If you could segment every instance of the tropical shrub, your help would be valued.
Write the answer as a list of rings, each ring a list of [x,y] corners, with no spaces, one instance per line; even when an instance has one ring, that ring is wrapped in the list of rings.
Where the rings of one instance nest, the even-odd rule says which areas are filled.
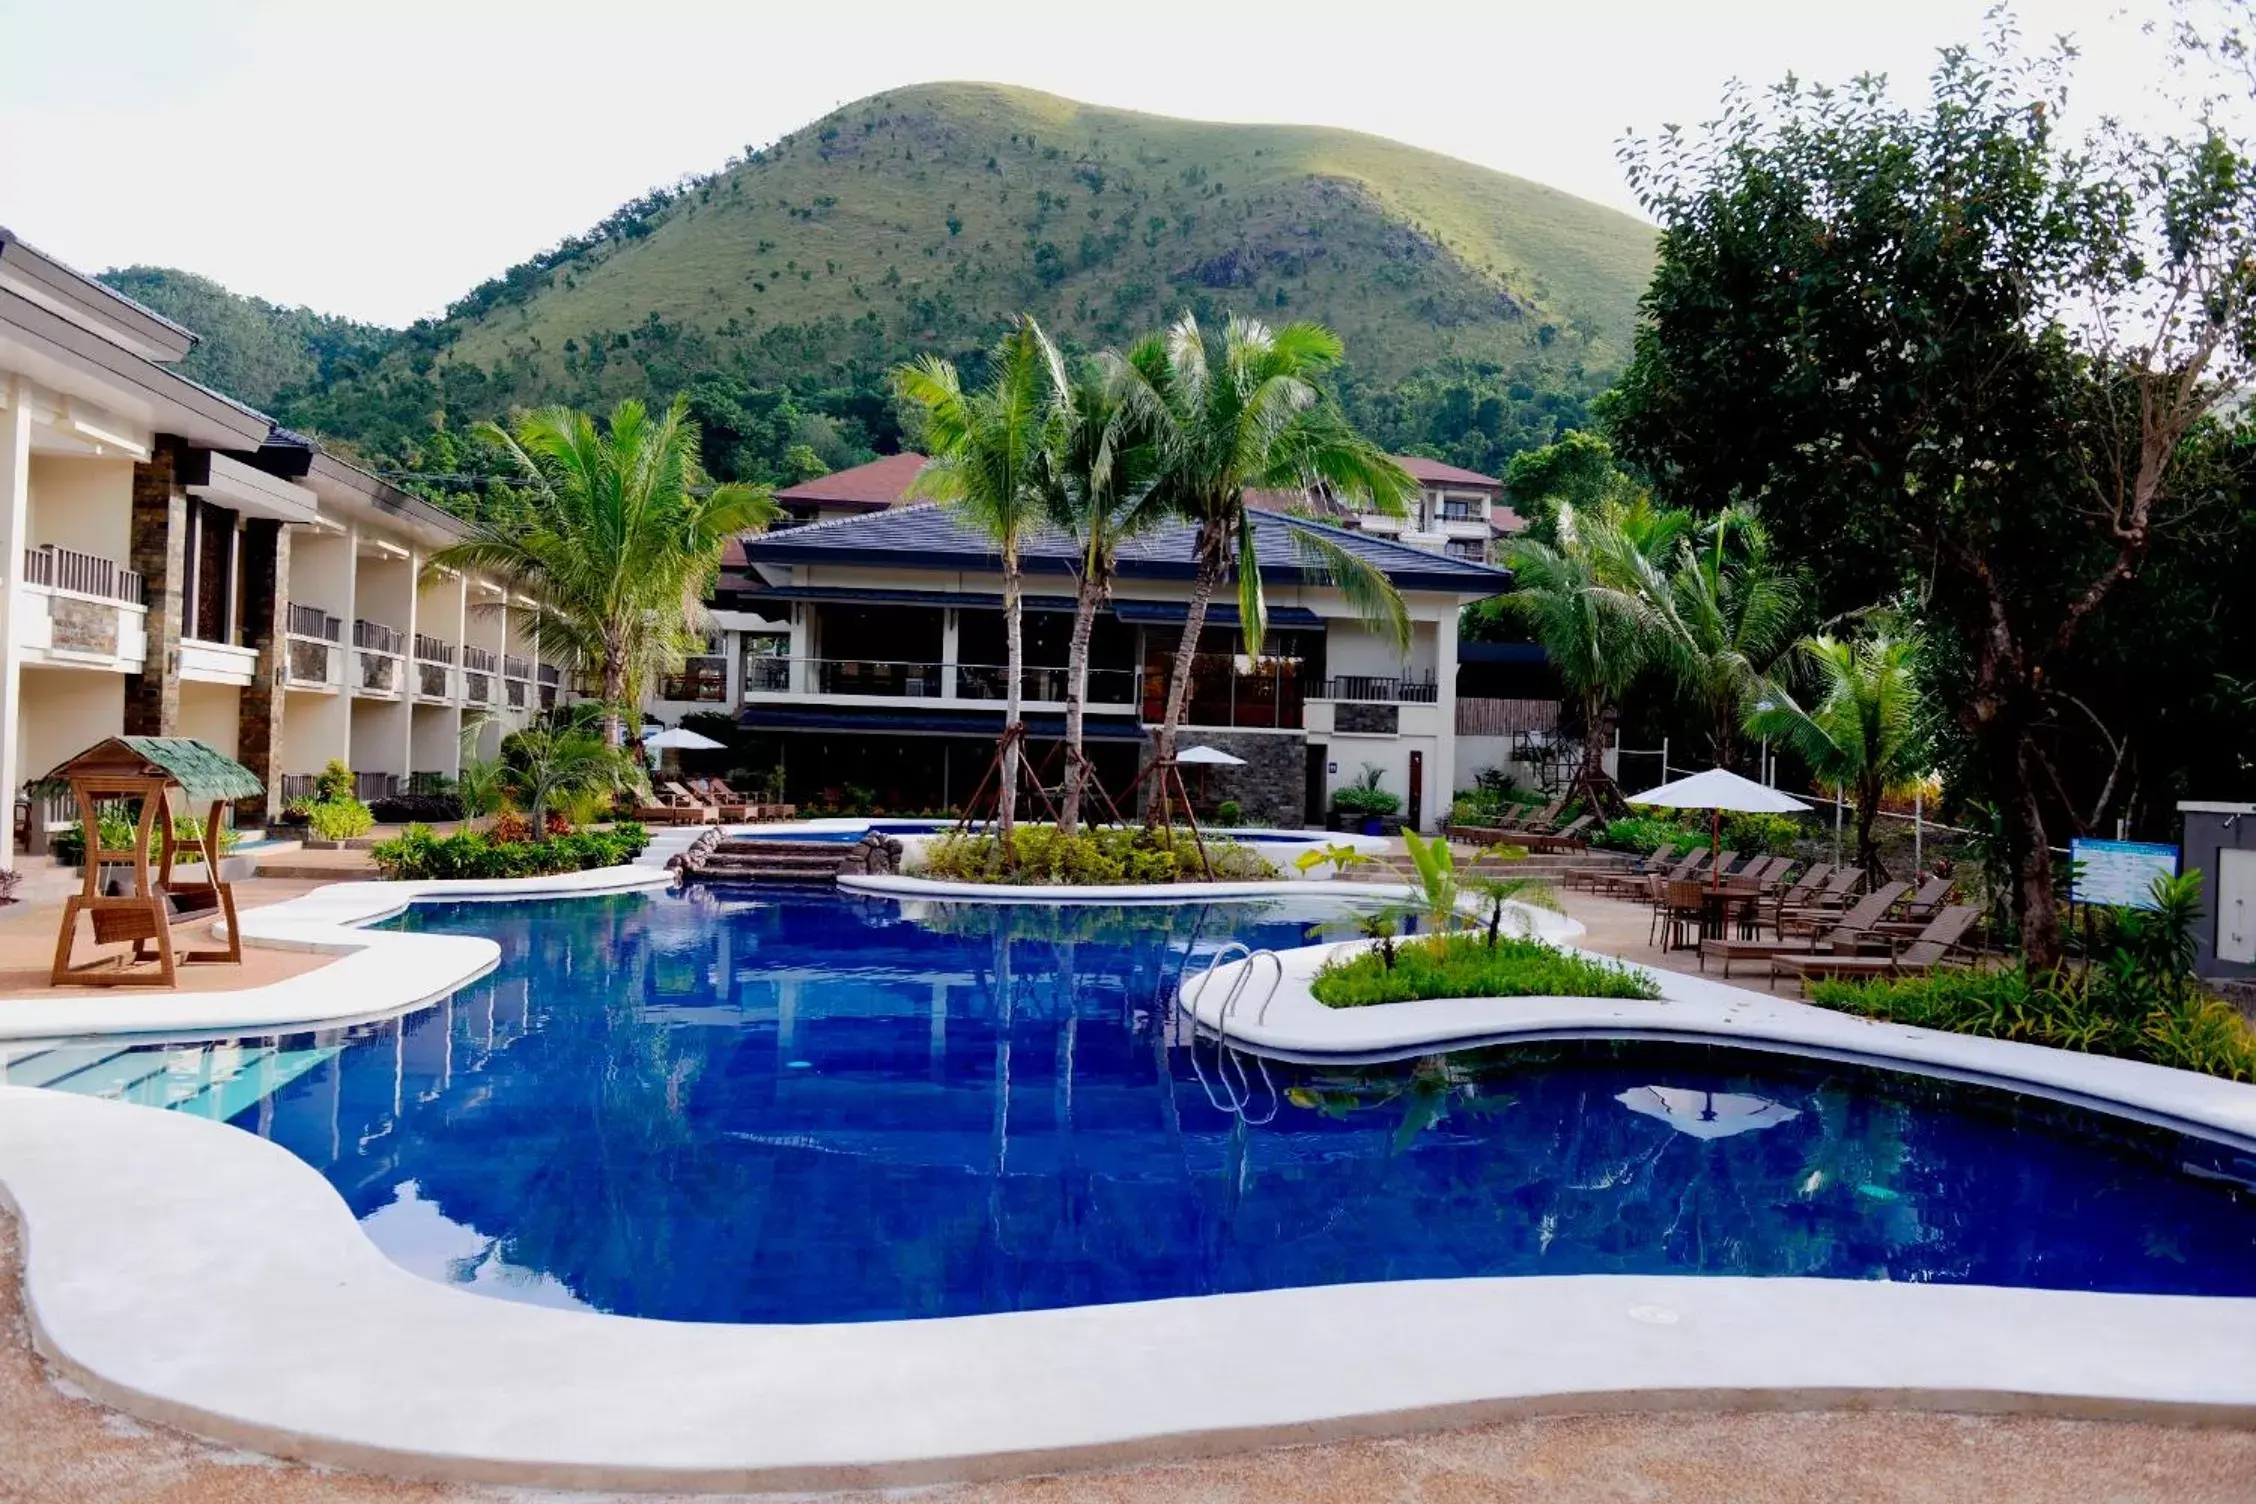
[[[530,820],[522,813],[512,810],[505,810],[493,820],[486,833],[489,840],[498,844],[511,845],[529,843],[533,838],[533,829]]]
[[[132,849],[136,836],[138,813],[129,806],[104,809],[98,814],[102,845],[109,850]],[[52,832],[48,850],[59,864],[80,865],[85,856],[83,833],[77,825]],[[201,819],[194,816],[177,816],[174,822],[176,840],[183,845],[192,845],[201,838],[203,827]],[[223,856],[238,844],[241,833],[223,824],[218,837],[219,850]],[[155,836],[152,830],[153,856]]]
[[[1245,815],[1242,804],[1234,799],[1224,799],[1217,804],[1214,815],[1215,822],[1224,827],[1238,827],[1244,825]]]
[[[1394,942],[1383,938],[1378,947],[1324,963],[1311,985],[1315,998],[1330,1007],[1349,1007],[1447,997],[1559,996],[1652,999],[1660,995],[1653,979],[1620,963],[1583,958],[1536,940],[1505,937],[1489,940],[1477,934],[1453,933]]]
[[[931,841],[911,869],[918,876],[965,882],[1083,886],[1118,884],[1161,884],[1202,879],[1195,840],[1187,830],[1168,831],[1148,829],[1086,828],[1067,838],[1051,825],[1020,825],[1013,830],[1007,860],[1002,843],[992,835],[947,833]],[[1208,836],[1203,844],[1217,880],[1274,879],[1278,870],[1252,850],[1229,840]]]
[[[1739,813],[1725,815],[1721,828],[1722,846],[1743,854],[1780,855],[1791,854],[1810,833],[1802,821],[1787,815]]]
[[[2256,1032],[2233,1006],[2202,991],[2192,974],[2191,928],[2200,911],[2200,874],[2156,880],[2157,909],[2103,911],[2095,954],[2084,968],[2033,974],[2021,965],[1990,969],[1938,971],[1928,976],[1859,984],[1840,981],[1813,982],[1808,990],[1812,1003],[1858,1015],[1942,1030],[2132,1059],[2247,1082],[2256,1082]]]
[[[1334,791],[1331,806],[1336,813],[1368,816],[1389,816],[1397,813],[1401,806],[1400,796],[1382,787],[1384,769],[1376,763],[1364,763],[1355,782]]]
[[[502,878],[532,876],[621,865],[632,860],[647,846],[647,832],[639,825],[626,821],[607,830],[581,831],[537,841],[502,842],[474,830],[440,838],[427,825],[412,825],[397,838],[377,844],[370,853],[385,877],[396,879]]]
[[[340,842],[366,835],[373,827],[376,820],[369,806],[348,793],[342,798],[317,800],[307,808],[307,824],[314,835],[323,841]]]
[[[334,802],[354,797],[355,791],[353,773],[343,761],[331,759],[316,778],[313,802]]]
[[[1682,854],[1695,846],[1708,844],[1707,834],[1690,830],[1670,820],[1650,815],[1637,815],[1609,821],[1590,841],[1596,847],[1646,856],[1667,846]]]

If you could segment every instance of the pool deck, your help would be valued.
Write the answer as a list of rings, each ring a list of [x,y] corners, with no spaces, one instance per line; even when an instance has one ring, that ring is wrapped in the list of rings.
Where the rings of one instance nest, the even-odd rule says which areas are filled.
[[[137,1417],[278,1457],[449,1483],[706,1491],[901,1487],[1183,1460],[1246,1450],[1594,1411],[1898,1409],[2256,1425],[2256,1301],[1829,1280],[1592,1276],[1374,1283],[926,1321],[799,1326],[670,1323],[545,1309],[480,1296],[417,1278],[382,1256],[323,1177],[280,1147],[215,1122],[66,1094],[0,1087],[0,1194],[26,1228],[25,1306],[36,1347],[73,1384]],[[1842,1052],[2084,1095],[2236,1133],[2256,1126],[2256,1088],[2022,1046],[1896,1030],[1668,972],[1659,1004],[1514,999],[1327,1011],[1280,988],[1266,1020],[1233,1019],[1232,1037],[1295,1052],[1385,1054],[1480,1037],[1633,1028],[1803,1049],[1837,1047],[1800,1030],[1862,1030]],[[491,941],[353,930],[418,895],[397,884],[342,884],[258,913],[262,943],[353,947],[324,977],[332,1009],[361,1007],[332,984],[354,960],[396,992],[425,985],[411,953],[440,940],[493,952]],[[506,885],[419,885],[429,897],[543,897],[663,882],[647,867]],[[1196,1007],[1216,1010],[1231,978],[1220,971]],[[1563,940],[1581,933],[1571,920],[1531,915]],[[198,995],[148,1000],[190,1010]]]

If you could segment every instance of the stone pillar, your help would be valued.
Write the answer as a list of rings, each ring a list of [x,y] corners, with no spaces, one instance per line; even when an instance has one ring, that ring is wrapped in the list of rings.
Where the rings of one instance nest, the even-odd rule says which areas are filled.
[[[264,825],[280,815],[283,762],[290,535],[279,521],[252,518],[244,522],[238,568],[242,605],[242,645],[257,650],[259,656],[253,683],[241,690],[237,758],[267,786],[263,796],[238,802],[237,822]]]
[[[0,391],[8,403],[0,412],[0,795],[9,818],[0,823],[0,870],[15,867],[13,802],[25,780],[43,775],[48,769],[21,766],[21,640],[25,608],[23,555],[29,543],[28,500],[31,423],[30,400],[22,382],[9,391]]]
[[[131,508],[131,568],[143,577],[146,604],[147,654],[142,673],[126,676],[124,726],[127,735],[168,736],[179,734],[181,645],[186,605],[184,593],[187,495],[178,477],[187,457],[187,445],[176,436],[159,434],[149,460],[134,466]]]

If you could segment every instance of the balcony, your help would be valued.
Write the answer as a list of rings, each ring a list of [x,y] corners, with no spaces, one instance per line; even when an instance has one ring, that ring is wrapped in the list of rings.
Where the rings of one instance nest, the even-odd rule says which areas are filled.
[[[358,671],[354,682],[359,692],[381,696],[397,696],[404,689],[406,635],[394,627],[365,619],[355,619],[352,634]]]
[[[462,662],[465,669],[491,675],[497,671],[498,663],[497,656],[489,650],[473,645],[466,645],[462,649]]]
[[[414,657],[419,663],[454,664],[456,660],[456,651],[454,645],[443,640],[417,632],[413,637]]]
[[[523,711],[528,705],[528,685],[524,680],[511,678],[503,681],[506,708],[513,711]]]
[[[289,635],[334,644],[342,641],[342,621],[314,606],[292,601],[287,604],[286,630]]]
[[[492,702],[492,688],[494,681],[492,674],[466,669],[463,675],[465,703],[477,706],[489,706]]]
[[[333,692],[343,688],[346,652],[342,646],[343,622],[317,607],[292,601],[287,603],[282,665],[285,683],[292,688]]]
[[[1415,681],[1398,677],[1347,675],[1325,679],[1316,685],[1309,697],[1315,699],[1360,702],[1438,704],[1438,684],[1433,680]]]
[[[946,685],[951,665],[927,660],[921,661],[754,656],[745,661],[745,695],[796,694],[815,696],[952,699],[993,703],[1007,699],[1008,665],[962,664],[952,666],[955,681],[952,695]],[[1131,707],[1136,703],[1139,673],[1131,668],[1092,668],[1088,676],[1087,703],[1093,706]],[[1067,669],[1054,666],[1026,666],[1021,671],[1021,700],[1028,703],[1062,704],[1067,697]],[[669,679],[666,699],[697,698],[672,692],[692,685]]]
[[[23,551],[26,589],[20,604],[19,640],[26,662],[130,672],[142,671],[147,653],[146,614],[141,576],[106,559],[50,545]]]
[[[505,654],[502,660],[504,677],[509,680],[523,681],[531,679],[533,671],[530,661],[519,656]]]
[[[539,683],[545,687],[553,688],[560,684],[561,672],[559,667],[552,665],[542,665],[537,670],[537,678]]]
[[[75,595],[87,596],[139,606],[145,604],[145,586],[141,574],[121,567],[112,560],[53,545],[45,545],[24,550],[25,583]]]
[[[700,656],[687,659],[681,673],[664,676],[660,688],[660,698],[669,702],[723,704],[726,700],[726,660],[720,657]]]
[[[1486,523],[1486,508],[1477,503],[1453,500],[1443,502],[1437,510],[1435,520],[1443,522],[1465,522]]]

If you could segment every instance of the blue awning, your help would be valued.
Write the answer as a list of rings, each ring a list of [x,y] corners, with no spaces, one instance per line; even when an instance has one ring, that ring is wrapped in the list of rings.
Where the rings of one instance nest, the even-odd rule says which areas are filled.
[[[878,735],[929,735],[960,736],[994,741],[1004,729],[1004,713],[998,708],[993,710],[766,705],[757,703],[745,706],[738,722],[749,731],[838,732]],[[1084,735],[1087,740],[1142,741],[1146,733],[1134,713],[1104,713],[1105,707],[1092,706],[1084,721]],[[1023,717],[1030,737],[1039,740],[1061,740],[1065,731],[1063,715],[1031,715]]]
[[[1114,614],[1123,622],[1163,624],[1181,624],[1187,618],[1188,608],[1186,603],[1142,600],[1120,600],[1113,603]],[[1321,628],[1325,621],[1310,609],[1296,606],[1272,606],[1268,613],[1270,628]],[[1208,625],[1235,629],[1241,624],[1237,604],[1217,601],[1210,605],[1206,619]]]

